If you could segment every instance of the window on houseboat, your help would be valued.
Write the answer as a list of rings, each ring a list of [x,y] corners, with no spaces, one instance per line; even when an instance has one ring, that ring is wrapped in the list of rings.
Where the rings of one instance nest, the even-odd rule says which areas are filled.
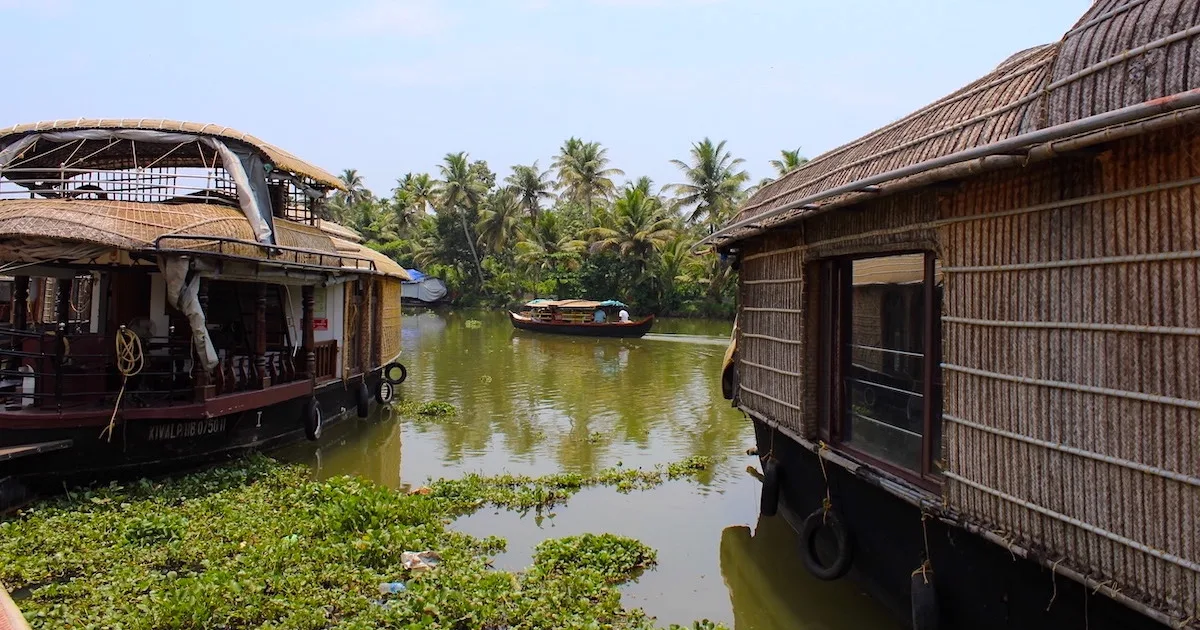
[[[940,336],[941,288],[940,264],[932,254],[916,253],[829,262],[826,278],[828,301],[825,330],[831,332],[828,348],[838,348],[837,357],[824,353],[832,368],[828,385],[837,389],[831,393],[827,422],[833,424],[833,439],[855,451],[923,476],[940,472],[940,378],[938,341]]]

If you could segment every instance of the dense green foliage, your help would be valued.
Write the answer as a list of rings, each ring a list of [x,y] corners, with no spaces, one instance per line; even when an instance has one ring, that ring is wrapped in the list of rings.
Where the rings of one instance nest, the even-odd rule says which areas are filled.
[[[167,481],[147,481],[75,492],[28,509],[0,526],[0,582],[19,593],[22,608],[35,628],[424,628],[428,629],[523,628],[651,628],[655,624],[639,610],[624,610],[616,586],[655,564],[655,552],[635,540],[611,535],[587,535],[546,541],[537,547],[532,566],[520,573],[494,570],[487,557],[506,548],[502,538],[477,539],[447,528],[452,519],[487,505],[516,509],[547,508],[588,485],[628,482],[642,486],[704,470],[711,462],[695,458],[652,472],[610,469],[594,477],[560,475],[544,478],[503,477],[434,482],[427,491],[403,494],[352,476],[312,482],[303,467],[283,465],[262,456]],[[436,551],[442,559],[436,567],[419,573],[402,565],[402,551]],[[380,596],[379,583],[405,581],[406,591]],[[713,628],[707,621],[694,627]]]
[[[668,315],[731,316],[736,275],[718,256],[692,256],[689,247],[732,217],[736,207],[750,192],[748,175],[722,142],[703,140],[692,145],[688,160],[673,160],[683,181],[659,189],[646,177],[615,183],[625,172],[610,166],[606,151],[599,143],[569,138],[545,171],[537,163],[512,166],[511,174],[501,180],[484,161],[472,161],[466,152],[446,154],[437,175],[408,173],[399,179],[389,198],[374,195],[354,170],[346,170],[341,177],[348,190],[337,194],[327,208],[332,219],[361,233],[369,245],[404,264],[445,280],[459,305],[511,306],[531,297],[621,299],[640,311]],[[780,174],[805,162],[797,151],[782,151],[782,159],[771,163]]]

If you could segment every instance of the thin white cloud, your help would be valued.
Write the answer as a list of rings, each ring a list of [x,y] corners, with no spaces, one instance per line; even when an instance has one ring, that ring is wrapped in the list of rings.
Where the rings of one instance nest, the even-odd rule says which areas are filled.
[[[398,34],[414,36],[428,36],[442,33],[457,20],[457,16],[446,9],[444,4],[435,0],[366,0],[347,6],[335,4],[339,16],[329,22],[331,31],[343,35],[361,35]]]

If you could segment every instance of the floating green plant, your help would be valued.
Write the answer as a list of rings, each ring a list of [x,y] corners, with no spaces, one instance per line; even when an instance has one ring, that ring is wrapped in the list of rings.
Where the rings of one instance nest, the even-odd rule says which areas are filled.
[[[401,415],[412,417],[447,417],[457,415],[457,408],[453,405],[449,403],[441,401],[403,401],[393,404],[394,409]]]
[[[164,481],[146,481],[77,491],[37,504],[0,525],[0,582],[22,594],[19,604],[34,628],[289,628],[652,628],[654,622],[641,611],[623,609],[616,586],[655,564],[655,552],[635,540],[606,534],[547,540],[536,548],[533,566],[518,574],[491,569],[488,557],[505,549],[505,541],[494,537],[479,539],[447,528],[453,518],[487,505],[519,509],[552,505],[586,486],[604,484],[644,487],[706,469],[712,462],[699,458],[648,471],[607,470],[589,477],[568,474],[537,478],[469,476],[462,480],[432,482],[429,493],[400,493],[352,476],[312,482],[306,469],[255,456],[238,463]],[[435,550],[441,561],[425,572],[404,567],[404,551]],[[380,596],[380,583],[405,582],[403,591]],[[710,622],[698,622],[694,628],[715,628]]]
[[[473,319],[467,319],[464,324],[466,328],[473,329],[477,329],[482,327],[482,321]]]

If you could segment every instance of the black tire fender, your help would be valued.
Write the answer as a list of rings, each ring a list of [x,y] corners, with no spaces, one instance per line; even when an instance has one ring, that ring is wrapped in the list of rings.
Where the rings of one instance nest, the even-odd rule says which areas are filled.
[[[354,392],[357,409],[357,416],[360,418],[365,418],[369,415],[370,407],[370,397],[365,380],[361,380],[356,386]]]
[[[407,370],[405,366],[398,362],[392,362],[385,366],[382,371],[382,376],[384,380],[393,385],[398,385],[404,382],[407,377]]]
[[[320,438],[323,428],[323,418],[319,403],[315,397],[311,397],[304,405],[303,417],[305,432],[307,439],[311,441],[316,441]]]
[[[782,471],[777,460],[773,457],[768,457],[763,460],[763,477],[760,500],[760,513],[764,516],[773,516],[777,514],[780,491],[780,479]]]
[[[382,405],[387,405],[393,400],[395,391],[395,385],[388,381],[381,379],[377,387],[376,386],[375,397],[377,402]]]
[[[853,541],[849,531],[842,522],[835,511],[821,507],[807,517],[799,534],[799,543],[801,558],[806,569],[815,577],[822,580],[829,581],[840,579],[849,571],[853,558]],[[817,536],[822,528],[828,528],[834,536],[836,543],[836,558],[828,565],[824,565],[817,554]]]
[[[912,626],[913,630],[936,630],[939,626],[939,615],[933,571],[926,566],[912,573],[911,592]]]

